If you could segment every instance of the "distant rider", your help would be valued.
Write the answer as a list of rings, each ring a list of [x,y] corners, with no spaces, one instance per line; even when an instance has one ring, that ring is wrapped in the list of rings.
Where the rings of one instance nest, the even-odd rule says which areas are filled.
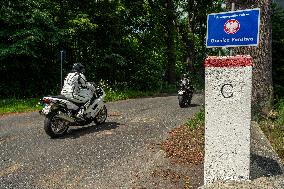
[[[187,74],[183,74],[183,77],[181,79],[181,88],[185,89],[189,89],[188,88],[190,85],[190,80],[188,79],[188,75]]]

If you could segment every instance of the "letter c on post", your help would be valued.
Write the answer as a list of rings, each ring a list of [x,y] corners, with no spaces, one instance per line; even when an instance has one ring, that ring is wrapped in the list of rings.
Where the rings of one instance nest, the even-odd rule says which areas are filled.
[[[233,90],[233,85],[231,84],[223,84],[221,88],[221,93],[224,98],[229,98],[233,97],[233,93],[232,88]]]

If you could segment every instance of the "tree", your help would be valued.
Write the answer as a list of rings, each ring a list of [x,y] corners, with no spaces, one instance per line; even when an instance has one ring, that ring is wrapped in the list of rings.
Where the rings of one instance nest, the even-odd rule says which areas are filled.
[[[229,0],[225,2],[227,2],[227,7],[230,7],[231,3],[234,2],[236,6],[236,10],[248,9],[255,8],[261,8],[260,15],[259,43],[258,47],[239,47],[235,49],[235,54],[252,55],[254,65],[253,66],[252,91],[252,106],[253,114],[260,114],[262,113],[267,114],[271,110],[273,101],[273,93],[272,70],[272,43],[271,20],[271,0],[237,0],[233,1]]]
[[[47,85],[54,79],[53,65],[52,64],[47,65],[53,55],[52,50],[56,40],[56,36],[55,34],[57,29],[54,24],[51,14],[46,9],[50,6],[43,0],[36,1],[26,0],[27,1],[19,0],[11,1],[5,0],[2,3],[0,14],[0,36],[1,40],[0,49],[0,59],[1,63],[0,68],[0,74],[3,81],[0,85],[0,96],[12,95],[17,97],[19,94],[32,95],[37,95],[39,91],[44,91],[45,89],[42,84],[36,81],[41,81]],[[48,78],[45,72],[52,74]]]
[[[158,28],[157,32],[160,33],[161,39],[163,41],[165,48],[164,56],[166,57],[165,78],[166,81],[171,84],[175,84],[176,80],[176,19],[177,21],[176,14],[176,8],[175,1],[173,0],[157,0],[159,1],[148,0],[149,7],[151,8],[151,23],[157,27],[155,28]]]
[[[165,74],[167,82],[171,84],[175,84],[176,80],[176,71],[175,67],[176,63],[176,48],[175,41],[176,31],[175,20],[176,22],[175,8],[173,0],[166,0],[165,5],[166,15],[165,24],[165,28],[166,34],[165,32],[166,52],[167,59],[166,76]]]
[[[272,46],[273,66],[272,70],[273,72],[273,83],[274,95],[277,101],[284,97],[284,60],[283,56],[284,52],[284,32],[283,34],[284,28],[284,9],[279,7],[275,4],[274,4],[272,8],[273,13],[271,18],[272,24],[272,32],[273,30],[272,37]]]
[[[218,5],[214,6],[213,0],[185,0],[180,2],[180,11],[181,9],[178,27],[178,31],[182,38],[186,52],[185,53],[185,61],[187,65],[187,71],[192,74],[196,74],[203,65],[203,61],[206,53],[205,47],[204,40],[206,33],[206,26],[207,16],[208,12],[218,11]],[[199,61],[199,57],[201,57]]]
[[[140,90],[155,90],[162,86],[162,79],[168,83],[175,84],[177,76],[186,71],[185,66],[190,67],[194,76],[198,76],[201,69],[206,51],[204,41],[206,30],[206,15],[217,7],[214,0],[132,0],[116,0],[108,1],[86,0],[79,1],[71,0],[56,0],[52,1],[44,0],[17,0],[13,1],[3,0],[0,15],[0,40],[0,74],[3,80],[0,84],[0,96],[9,97],[36,96],[44,94],[58,94],[60,87],[60,51],[65,50],[66,54],[63,64],[63,74],[69,71],[73,63],[78,61],[86,65],[87,77],[91,81],[108,80],[112,85],[119,86],[123,89],[127,87]]]

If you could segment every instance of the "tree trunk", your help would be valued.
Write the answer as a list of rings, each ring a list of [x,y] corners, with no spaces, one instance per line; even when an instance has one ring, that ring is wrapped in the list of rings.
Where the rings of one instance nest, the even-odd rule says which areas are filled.
[[[187,22],[187,27],[179,27],[180,34],[185,45],[186,53],[185,61],[187,66],[187,71],[191,74],[195,72],[194,66],[193,66],[195,58],[195,43],[194,39],[195,17],[194,9],[195,9],[194,5],[195,1],[189,1],[187,5],[187,15],[188,13]]]
[[[236,10],[239,10],[255,8],[260,8],[260,14],[259,43],[258,47],[239,47],[234,49],[234,54],[251,55],[253,58],[253,63],[252,94],[252,112],[255,117],[262,114],[266,115],[272,109],[273,97],[272,67],[272,43],[271,20],[270,18],[271,14],[271,0],[236,0]],[[231,1],[227,3],[231,3]]]
[[[189,73],[193,73],[195,71],[193,65],[194,56],[195,56],[194,50],[195,46],[194,41],[190,35],[194,35],[191,28],[188,26],[189,27],[185,27],[181,26],[183,27],[179,27],[179,29],[178,29],[182,38],[182,40],[185,46],[186,52],[184,59],[184,62],[185,60],[187,66],[187,70]],[[188,19],[188,23],[190,24],[189,17]]]
[[[193,63],[195,59],[195,50],[194,33],[194,27],[195,29],[194,21],[195,17],[194,12],[192,9],[193,5],[188,5],[188,27],[189,39],[187,44],[187,58],[186,63],[187,61],[188,69],[189,73],[193,73],[195,72],[194,68]]]
[[[176,80],[176,72],[175,68],[176,60],[176,55],[175,36],[176,30],[174,22],[175,20],[175,18],[174,11],[175,13],[173,1],[171,0],[167,0],[166,3],[166,14],[167,14],[165,26],[166,26],[166,35],[165,39],[166,43],[166,49],[167,63],[166,72],[165,76],[168,83],[173,84],[175,84]]]

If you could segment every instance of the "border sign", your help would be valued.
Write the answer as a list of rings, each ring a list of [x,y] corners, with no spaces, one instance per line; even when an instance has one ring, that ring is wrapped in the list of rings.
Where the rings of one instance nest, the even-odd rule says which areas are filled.
[[[206,45],[208,48],[213,47],[226,47],[249,46],[258,46],[259,38],[260,11],[260,8],[250,9],[221,13],[217,13],[209,14],[207,18],[207,28]]]

